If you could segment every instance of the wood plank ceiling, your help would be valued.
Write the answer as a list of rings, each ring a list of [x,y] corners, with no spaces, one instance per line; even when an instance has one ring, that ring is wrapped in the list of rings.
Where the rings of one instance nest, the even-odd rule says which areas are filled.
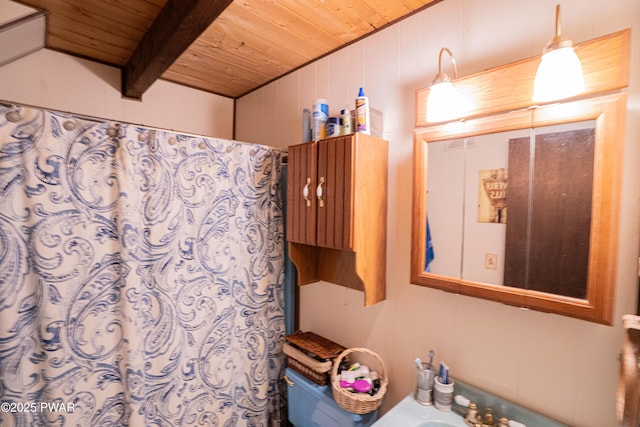
[[[65,0],[18,0],[22,4],[48,11],[46,46],[51,49],[118,67],[123,70],[123,95],[139,99],[156,78],[160,78],[227,97],[237,98],[300,67],[441,0]]]

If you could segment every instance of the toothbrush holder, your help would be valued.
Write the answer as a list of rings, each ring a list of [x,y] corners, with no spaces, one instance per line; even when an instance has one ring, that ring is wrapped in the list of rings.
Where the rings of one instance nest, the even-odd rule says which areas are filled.
[[[434,381],[434,405],[438,410],[445,411],[451,411],[452,409],[454,389],[454,383],[453,379],[449,378],[449,383],[445,384],[441,382],[438,376]]]
[[[432,397],[432,393],[434,382],[435,373],[432,369],[428,368],[428,364],[423,362],[422,364],[422,368],[416,366],[417,372],[417,385],[415,394],[415,398],[417,402],[423,405],[432,405],[433,402]]]

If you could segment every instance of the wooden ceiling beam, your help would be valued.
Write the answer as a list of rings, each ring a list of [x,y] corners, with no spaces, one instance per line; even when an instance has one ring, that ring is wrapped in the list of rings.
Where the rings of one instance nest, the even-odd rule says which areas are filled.
[[[228,6],[233,0],[168,0],[149,29],[143,37],[130,59],[122,71],[122,92],[125,97],[141,99],[142,95],[171,65],[209,26]]]

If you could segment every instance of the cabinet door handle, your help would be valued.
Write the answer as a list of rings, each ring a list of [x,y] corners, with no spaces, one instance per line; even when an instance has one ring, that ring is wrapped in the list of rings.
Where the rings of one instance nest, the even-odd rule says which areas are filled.
[[[311,178],[307,178],[306,183],[306,184],[303,189],[303,198],[304,196],[306,206],[309,207],[311,206],[311,201],[309,198],[309,187],[311,183]]]
[[[318,187],[317,185],[316,194],[317,198],[319,202],[319,207],[324,207],[323,194],[323,190],[322,186],[325,182],[325,181],[324,177],[320,177]]]
[[[293,381],[290,379],[289,379],[287,375],[284,375],[284,379],[287,384],[291,387],[293,387],[295,385]]]

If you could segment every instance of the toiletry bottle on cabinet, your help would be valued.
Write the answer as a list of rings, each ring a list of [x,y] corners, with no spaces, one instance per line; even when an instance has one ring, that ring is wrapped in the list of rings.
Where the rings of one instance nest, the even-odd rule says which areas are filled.
[[[365,96],[364,91],[362,87],[360,87],[358,96],[355,101],[356,111],[356,131],[370,135],[371,134],[370,125],[370,114],[369,101],[367,96]]]

